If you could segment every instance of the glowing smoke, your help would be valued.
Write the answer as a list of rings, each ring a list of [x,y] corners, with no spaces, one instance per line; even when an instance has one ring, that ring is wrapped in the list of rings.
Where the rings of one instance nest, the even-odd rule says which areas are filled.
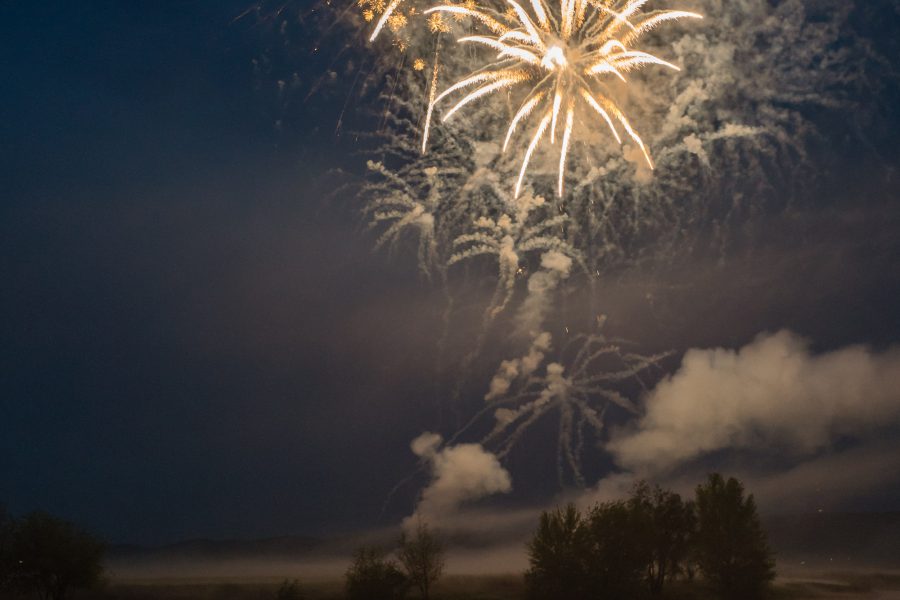
[[[533,336],[537,335],[552,307],[553,295],[562,281],[569,277],[573,262],[571,258],[557,251],[552,250],[541,255],[540,269],[528,277],[527,294],[520,307],[516,316],[516,322],[517,333],[521,336]]]
[[[547,332],[542,332],[534,337],[526,355],[519,358],[502,361],[500,366],[489,385],[489,390],[485,397],[485,401],[490,401],[504,396],[509,390],[513,382],[517,379],[530,377],[543,361],[546,353],[551,347],[551,335]]]
[[[853,346],[820,355],[811,354],[807,341],[786,330],[773,335],[764,335],[737,351],[722,349],[688,351],[678,372],[660,382],[646,400],[646,413],[632,428],[617,435],[608,445],[620,465],[632,470],[652,469],[658,471],[722,449],[775,447],[798,453],[811,453],[829,445],[842,436],[854,436],[900,422],[900,349],[878,354],[863,346]]]
[[[478,444],[462,444],[440,448],[444,438],[437,434],[427,432],[414,439],[410,446],[415,454],[428,462],[431,473],[431,482],[422,492],[414,515],[406,520],[407,524],[418,518],[438,526],[442,519],[452,518],[464,504],[492,495],[511,492],[512,486],[510,475],[500,464],[497,458]]]

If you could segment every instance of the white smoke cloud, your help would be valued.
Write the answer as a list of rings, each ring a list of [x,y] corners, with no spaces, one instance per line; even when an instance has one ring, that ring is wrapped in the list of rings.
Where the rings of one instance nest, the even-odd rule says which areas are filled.
[[[508,392],[511,385],[518,377],[524,378],[530,376],[537,368],[543,360],[546,353],[551,347],[551,333],[543,332],[536,336],[532,342],[527,354],[519,358],[503,361],[491,381],[489,387],[489,391],[485,397],[485,401],[490,401],[503,396]]]
[[[560,282],[568,278],[573,264],[572,258],[556,250],[550,250],[541,255],[541,268],[529,277],[527,285],[527,296],[523,301],[517,315],[517,328],[519,335],[536,335],[551,307],[552,292],[557,288]]]
[[[422,458],[432,458],[444,440],[440,434],[429,432],[424,432],[411,442],[411,448],[414,454]]]
[[[412,441],[411,446],[414,453],[430,462],[432,481],[423,491],[415,513],[404,522],[406,526],[419,519],[435,525],[448,522],[457,515],[461,507],[465,504],[494,494],[511,492],[512,486],[510,475],[502,466],[496,456],[486,450],[479,444],[463,444],[441,448],[442,438],[438,434],[426,432]]]
[[[635,472],[660,472],[716,451],[732,449],[754,449],[774,447],[790,451],[796,456],[809,455],[830,446],[839,438],[861,436],[900,422],[900,350],[895,348],[879,354],[864,346],[852,346],[819,355],[812,354],[807,341],[787,330],[771,335],[764,335],[737,351],[725,349],[691,350],[686,353],[679,371],[659,383],[646,399],[646,413],[635,425],[616,434],[607,446],[620,466]]]

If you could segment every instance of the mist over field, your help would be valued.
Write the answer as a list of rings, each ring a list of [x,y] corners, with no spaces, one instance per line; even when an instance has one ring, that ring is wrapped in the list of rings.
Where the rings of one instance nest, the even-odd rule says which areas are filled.
[[[199,540],[161,547],[116,546],[111,549],[108,564],[110,578],[119,582],[140,582],[269,581],[295,577],[308,581],[332,581],[342,578],[348,567],[354,549],[364,544],[376,544],[390,549],[396,542],[398,531],[380,530],[334,539],[288,537],[242,541]],[[772,515],[764,518],[764,524],[778,561],[782,579],[807,578],[838,573],[870,573],[900,574],[900,513],[811,513]],[[453,575],[518,575],[528,568],[527,546],[539,511],[534,511],[522,511],[504,529],[473,527],[469,534],[448,537],[447,573]],[[491,515],[481,514],[482,523],[486,523]]]

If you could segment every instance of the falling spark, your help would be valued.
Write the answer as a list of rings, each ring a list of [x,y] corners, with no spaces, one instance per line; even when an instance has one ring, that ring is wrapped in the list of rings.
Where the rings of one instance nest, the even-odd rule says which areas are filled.
[[[656,65],[678,71],[678,67],[649,53],[634,49],[634,45],[643,35],[662,23],[687,18],[702,19],[700,14],[678,10],[660,10],[642,13],[641,9],[647,0],[559,0],[558,5],[541,0],[529,0],[533,15],[514,0],[506,0],[511,10],[502,14],[490,9],[467,6],[441,5],[426,10],[425,14],[445,14],[470,16],[490,30],[486,35],[469,35],[457,39],[457,43],[482,45],[497,52],[497,56],[429,101],[425,130],[429,130],[434,106],[445,98],[467,88],[475,87],[474,91],[469,91],[443,114],[442,120],[446,121],[471,102],[499,91],[527,86],[525,98],[509,125],[503,147],[504,153],[518,126],[537,114],[538,124],[524,155],[515,190],[516,197],[520,194],[529,162],[548,129],[552,146],[556,144],[558,122],[564,119],[560,152],[558,194],[562,198],[564,190],[566,158],[572,141],[576,107],[584,106],[603,120],[619,145],[622,139],[617,129],[617,123],[639,148],[650,168],[654,166],[648,149],[624,113],[611,98],[605,82],[610,76],[626,82],[625,74],[647,65]],[[423,142],[423,153],[427,148],[427,132]]]

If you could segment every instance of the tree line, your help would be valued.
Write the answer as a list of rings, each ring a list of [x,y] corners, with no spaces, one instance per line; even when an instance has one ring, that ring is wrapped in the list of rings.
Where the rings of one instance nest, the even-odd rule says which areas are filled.
[[[697,486],[694,500],[684,501],[678,493],[642,482],[636,485],[626,500],[598,503],[582,514],[574,505],[542,513],[537,530],[528,546],[530,568],[525,575],[529,597],[535,600],[562,598],[573,600],[619,600],[663,597],[665,587],[678,580],[694,582],[709,588],[719,598],[731,600],[755,600],[766,596],[775,574],[775,563],[758,516],[753,495],[746,496],[742,485],[737,479],[711,474],[705,483]]]
[[[775,564],[752,497],[738,480],[714,474],[696,488],[694,498],[685,500],[679,494],[645,482],[637,483],[625,500],[598,503],[583,511],[571,505],[542,513],[527,547],[529,566],[524,578],[528,600],[648,600],[674,596],[668,592],[678,585],[680,598],[703,587],[707,595],[724,600],[759,600],[769,595]],[[104,545],[98,538],[66,521],[38,511],[14,520],[0,505],[0,597],[36,597],[48,600],[66,600],[77,590],[95,588],[102,582]],[[414,529],[401,535],[392,554],[372,546],[358,549],[345,575],[345,595],[350,600],[398,600],[410,594],[429,600],[444,569],[446,550],[441,538],[422,521]],[[301,600],[306,597],[297,580],[285,581],[275,595],[278,600]]]
[[[714,474],[696,488],[694,499],[684,500],[679,494],[645,482],[637,483],[626,500],[598,503],[582,513],[573,505],[541,513],[537,528],[527,546],[530,566],[524,576],[528,600],[637,600],[663,598],[671,586],[704,588],[708,595],[725,600],[758,600],[769,595],[775,564],[752,495],[747,495],[740,481]],[[437,536],[421,522],[413,535],[401,537],[395,559],[376,547],[359,548],[346,575],[346,596],[351,600],[397,600],[405,597],[411,588],[417,589],[419,597],[428,600],[431,588],[441,575],[444,563],[444,548]]]

